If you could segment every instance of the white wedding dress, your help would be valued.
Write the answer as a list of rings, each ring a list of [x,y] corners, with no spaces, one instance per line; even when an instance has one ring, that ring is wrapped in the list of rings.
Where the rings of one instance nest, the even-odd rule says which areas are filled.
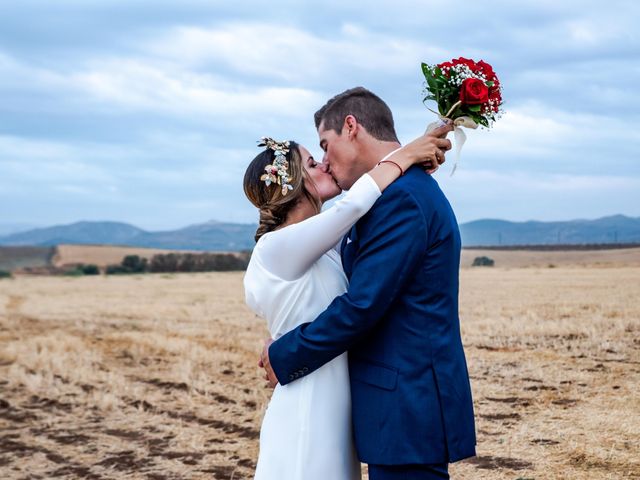
[[[334,298],[346,292],[348,283],[342,268],[339,247],[341,239],[359,219],[370,209],[381,194],[377,185],[369,175],[364,175],[353,186],[347,194],[329,209],[304,221],[263,235],[257,242],[244,278],[246,301],[251,309],[266,320],[272,338],[276,339],[302,323],[312,321],[325,310]],[[256,480],[349,480],[361,478],[360,465],[355,452],[352,435],[350,387],[346,352],[312,373],[284,386],[277,384],[265,413],[260,434],[260,452],[255,476]]]

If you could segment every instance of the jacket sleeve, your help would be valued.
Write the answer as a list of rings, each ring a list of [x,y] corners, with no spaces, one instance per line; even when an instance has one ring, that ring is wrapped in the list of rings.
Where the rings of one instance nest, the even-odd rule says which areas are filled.
[[[329,307],[312,322],[303,324],[284,335],[269,347],[270,362],[282,386],[312,372],[342,353],[346,351],[382,319],[421,263],[427,247],[427,226],[424,214],[411,194],[395,186],[388,189],[369,212],[357,225],[359,243],[354,262],[348,291],[333,300]]]

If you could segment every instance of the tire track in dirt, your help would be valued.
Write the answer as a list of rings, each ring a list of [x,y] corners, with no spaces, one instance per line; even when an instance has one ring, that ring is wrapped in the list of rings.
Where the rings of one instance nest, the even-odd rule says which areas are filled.
[[[12,456],[16,459],[28,458],[39,453],[44,455],[51,463],[61,466],[47,473],[52,477],[59,477],[65,475],[74,475],[78,477],[93,480],[102,480],[102,476],[94,472],[89,468],[75,462],[70,458],[59,454],[43,446],[27,444],[17,439],[18,434],[8,434],[0,437],[0,452],[8,465]],[[5,454],[9,457],[4,457]]]
[[[260,434],[255,429],[219,420],[200,417],[193,413],[174,411],[157,407],[148,402],[122,398],[123,402],[139,411],[141,410],[158,418],[137,429],[130,429],[105,425],[99,415],[92,418],[89,424],[80,429],[73,429],[41,426],[40,420],[55,411],[62,415],[73,415],[73,405],[49,398],[32,396],[27,403],[19,407],[6,400],[0,400],[0,419],[6,420],[10,424],[6,434],[0,437],[0,465],[21,473],[21,460],[42,453],[48,462],[42,466],[45,471],[45,478],[69,477],[74,478],[100,479],[105,478],[95,469],[107,469],[125,474],[143,474],[150,478],[175,478],[161,473],[163,461],[178,461],[184,465],[198,468],[201,473],[213,473],[216,477],[227,478],[231,475],[249,475],[255,464],[251,458],[241,458],[238,451],[210,447],[199,451],[172,449],[171,444],[175,434],[161,434],[155,425],[162,422],[161,417],[167,417],[200,427],[204,426],[215,429],[220,434],[206,443],[223,445],[230,439],[255,439]],[[99,438],[112,437],[123,443],[118,448],[100,451],[97,463],[82,464],[72,460],[73,457],[88,451],[98,453],[98,446],[105,443]],[[54,441],[60,448],[32,444],[28,438]],[[227,462],[205,460],[206,455],[223,454],[227,456]]]

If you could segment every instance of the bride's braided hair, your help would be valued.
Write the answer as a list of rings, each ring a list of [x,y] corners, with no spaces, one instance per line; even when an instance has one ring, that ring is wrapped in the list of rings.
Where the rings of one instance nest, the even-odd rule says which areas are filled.
[[[267,165],[271,165],[274,161],[275,155],[273,150],[269,148],[257,155],[249,165],[245,173],[243,184],[245,194],[251,203],[259,209],[259,225],[255,235],[256,243],[261,236],[276,229],[285,222],[290,211],[305,197],[320,209],[319,201],[313,197],[304,186],[304,180],[311,181],[303,165],[298,143],[290,141],[289,150],[287,154],[289,182],[292,188],[286,195],[282,195],[282,190],[278,184],[267,185],[261,179]]]

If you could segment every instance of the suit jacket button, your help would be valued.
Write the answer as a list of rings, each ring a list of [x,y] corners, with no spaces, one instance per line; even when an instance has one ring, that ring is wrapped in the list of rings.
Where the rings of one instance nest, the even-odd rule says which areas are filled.
[[[289,380],[293,380],[295,378],[293,374],[290,374],[289,376]]]
[[[304,366],[306,367],[303,367],[302,371],[304,372],[302,373],[307,373],[309,371],[308,367]]]

